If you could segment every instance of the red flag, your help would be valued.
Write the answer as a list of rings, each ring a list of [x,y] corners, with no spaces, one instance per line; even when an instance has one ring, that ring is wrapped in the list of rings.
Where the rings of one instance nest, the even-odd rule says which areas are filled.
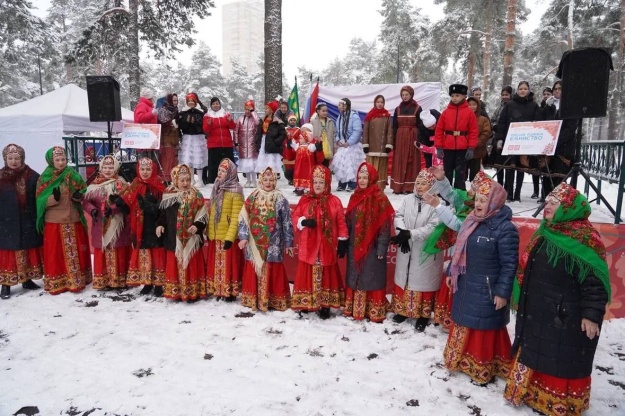
[[[309,122],[311,117],[315,112],[315,110],[317,103],[319,91],[319,83],[317,82],[308,99],[305,117],[305,122]]]

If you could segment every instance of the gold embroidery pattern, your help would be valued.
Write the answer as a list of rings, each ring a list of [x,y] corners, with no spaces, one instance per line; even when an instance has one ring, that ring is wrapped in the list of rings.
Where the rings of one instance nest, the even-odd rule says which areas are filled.
[[[239,282],[235,280],[236,278],[229,269],[230,276],[227,275],[228,253],[224,248],[224,241],[216,240],[215,243],[215,265],[214,270],[209,270],[208,285],[208,293],[213,295],[222,297],[237,296],[239,295]]]
[[[469,328],[457,325],[455,325],[450,334],[444,352],[444,362],[446,367],[452,371],[459,371],[468,375],[472,380],[478,384],[484,384],[489,382],[495,375],[505,379],[509,373],[510,365],[510,359],[503,357],[494,356],[491,362],[482,362],[477,359],[466,352],[466,343],[468,339]]]
[[[399,314],[409,318],[430,318],[431,315],[434,308],[435,300],[434,296],[428,300],[423,300],[423,294],[424,293],[405,289],[401,298],[393,294],[390,308],[395,314]]]
[[[165,281],[164,296],[167,298],[185,301],[190,300],[194,300],[206,297],[207,294],[206,289],[206,282],[204,276],[199,276],[195,282],[190,282],[188,270],[183,267],[179,260],[177,263],[177,282],[169,281]]]
[[[547,415],[562,416],[582,415],[582,412],[589,409],[590,395],[590,381],[587,387],[580,390],[568,390],[565,392],[552,387],[543,385],[539,380],[534,379],[532,370],[518,361],[520,350],[516,356],[508,377],[504,393],[504,398],[514,405],[519,406],[526,404],[531,408]]]
[[[138,254],[137,267],[132,267],[128,269],[127,282],[128,286],[150,285],[161,286],[165,285],[165,272],[164,268],[157,269],[155,265],[153,265],[153,255],[158,255],[150,249],[139,249]],[[160,254],[164,255],[164,252]]]
[[[382,302],[373,302],[367,297],[368,292],[364,290],[353,290],[352,293],[346,296],[344,315],[353,317],[356,320],[361,320],[367,318],[373,322],[381,322],[385,319],[388,306],[388,302],[385,297]]]
[[[110,249],[104,249],[99,253],[95,253],[93,254],[103,256],[103,261],[104,263],[103,268],[104,274],[93,274],[93,289],[100,290],[107,288],[121,288],[126,287],[126,282],[127,276],[120,272],[118,266],[117,251],[114,247]]]
[[[76,236],[75,226],[83,226],[80,224],[75,224],[70,223],[66,224],[60,224],[61,242],[63,250],[63,257],[66,273],[58,276],[50,276],[46,274],[44,278],[44,289],[51,294],[58,294],[66,291],[77,292],[82,291],[93,279],[90,265],[85,265],[85,269],[83,272],[80,267],[79,255]]]
[[[264,263],[261,272],[261,276],[256,275],[257,281],[257,293],[243,293],[241,297],[242,305],[250,308],[254,311],[259,310],[265,312],[271,309],[281,311],[285,311],[291,307],[291,299],[290,294],[277,296],[268,293],[269,289],[267,273],[268,271],[267,263]]]
[[[324,267],[318,263],[312,266],[312,288],[311,292],[301,291],[294,292],[292,296],[292,309],[299,310],[318,311],[321,307],[339,308],[345,305],[345,295],[343,291],[324,289],[322,283]]]
[[[38,258],[39,262],[35,264],[31,264],[31,262],[29,250],[16,250],[12,253],[15,257],[15,269],[9,269],[3,266],[0,270],[0,285],[13,286],[31,279],[41,279],[43,276],[43,270],[41,262],[41,257],[39,254]],[[35,251],[40,249],[31,249]]]

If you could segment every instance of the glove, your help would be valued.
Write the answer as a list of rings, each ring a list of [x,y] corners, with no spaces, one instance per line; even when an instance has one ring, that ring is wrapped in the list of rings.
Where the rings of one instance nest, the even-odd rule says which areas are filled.
[[[223,249],[226,250],[232,249],[233,243],[234,242],[226,240],[223,245]]]
[[[159,109],[155,108],[152,110],[152,114],[154,115],[158,115],[158,110]]]
[[[306,220],[302,220],[301,225],[305,227],[314,228],[316,227],[317,223],[316,219],[304,219]]]
[[[545,105],[551,106],[553,105],[555,101],[555,97],[551,96],[547,98],[545,102],[547,104]]]
[[[119,207],[123,205],[124,203],[122,198],[118,195],[113,194],[109,196],[109,201]]]
[[[79,191],[74,191],[72,194],[72,199],[80,201],[81,200],[84,198],[84,194]]]
[[[315,152],[316,150],[316,145],[312,143],[308,145],[308,151],[311,152]]]
[[[437,148],[436,151],[436,155],[438,159],[444,159],[444,150],[441,148]]]
[[[408,240],[406,240],[401,242],[400,247],[401,252],[404,254],[410,253],[411,250],[410,245]]]
[[[465,155],[465,160],[469,160],[473,159],[474,155],[474,149],[470,147],[469,147],[466,152]]]
[[[90,214],[93,220],[96,220],[99,214],[98,210],[94,208],[94,209],[91,210]]]
[[[104,212],[104,216],[105,218],[110,217],[113,213],[112,208],[109,206],[107,206]]]
[[[349,244],[349,240],[340,240],[339,239],[337,252],[338,258],[344,258],[347,253]]]
[[[368,147],[363,147],[363,152],[366,154],[370,153],[369,152],[369,147],[367,146]]]
[[[54,187],[52,191],[53,197],[57,203],[60,199],[61,193],[59,187]]]
[[[503,140],[498,140],[497,143],[497,149],[500,150],[503,148]]]
[[[389,147],[385,147],[385,149],[384,149],[387,154],[391,152],[392,150],[393,149]]]

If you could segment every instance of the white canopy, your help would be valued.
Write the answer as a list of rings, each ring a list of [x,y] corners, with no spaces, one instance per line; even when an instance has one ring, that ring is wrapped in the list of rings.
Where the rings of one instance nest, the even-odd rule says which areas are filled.
[[[44,157],[46,150],[55,145],[65,146],[61,138],[69,132],[106,132],[108,125],[104,122],[91,122],[89,118],[88,97],[86,91],[73,84],[68,84],[58,89],[33,99],[0,109],[0,150],[10,143],[16,143],[23,147],[26,153],[26,163],[36,171],[41,173],[47,165]],[[133,122],[133,112],[122,107],[122,119],[126,122]],[[113,122],[113,132],[122,132],[123,122]]]

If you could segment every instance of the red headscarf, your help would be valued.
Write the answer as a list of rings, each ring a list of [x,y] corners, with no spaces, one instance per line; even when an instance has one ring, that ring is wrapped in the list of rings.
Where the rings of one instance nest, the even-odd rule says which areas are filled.
[[[364,162],[358,168],[357,173],[366,172],[369,177],[368,186],[363,189],[359,185],[350,198],[346,213],[347,218],[352,214],[354,218],[354,232],[352,236],[354,248],[354,259],[357,267],[362,267],[362,262],[369,251],[384,224],[392,219],[395,211],[387,197],[386,197],[377,184],[378,180],[378,173],[374,166],[368,163]]]
[[[375,104],[378,99],[381,98],[385,103],[385,98],[381,95],[377,95],[374,100],[374,105],[373,107],[367,114],[364,121],[366,122],[372,120],[370,119],[381,117],[385,117],[390,118],[390,114],[389,113],[384,107],[381,109],[377,109]]]
[[[335,227],[331,213],[329,198],[331,195],[331,185],[332,175],[330,169],[322,165],[315,165],[311,175],[309,192],[301,197],[300,203],[308,205],[307,218],[316,218],[316,213],[321,212],[321,223],[317,226],[321,228],[326,242],[331,245],[335,244],[332,236],[332,232]],[[325,190],[320,194],[315,194],[313,187],[313,182],[315,178],[323,178],[325,182]],[[310,232],[309,237],[314,238],[314,234]]]
[[[159,202],[165,189],[165,187],[161,179],[157,174],[157,170],[155,162],[145,156],[139,160],[136,165],[136,177],[130,185],[122,195],[123,200],[130,209],[131,232],[136,236],[138,246],[140,246],[143,232],[143,210],[139,208],[138,195],[145,196],[148,190]],[[151,175],[147,180],[143,180],[140,175],[140,167],[150,165],[152,171]]]
[[[279,105],[279,102],[275,100],[265,103],[270,108],[274,114],[278,109]]]
[[[400,107],[404,107],[408,106],[412,107],[412,106],[416,107],[418,104],[414,99],[414,89],[409,85],[404,85],[400,90],[400,94],[401,96],[401,92],[406,91],[409,93],[411,98],[407,101],[402,100],[400,103]]]
[[[185,102],[189,102],[189,100],[193,100],[197,105],[199,102],[199,100],[197,94],[193,92],[189,92],[185,97]]]

